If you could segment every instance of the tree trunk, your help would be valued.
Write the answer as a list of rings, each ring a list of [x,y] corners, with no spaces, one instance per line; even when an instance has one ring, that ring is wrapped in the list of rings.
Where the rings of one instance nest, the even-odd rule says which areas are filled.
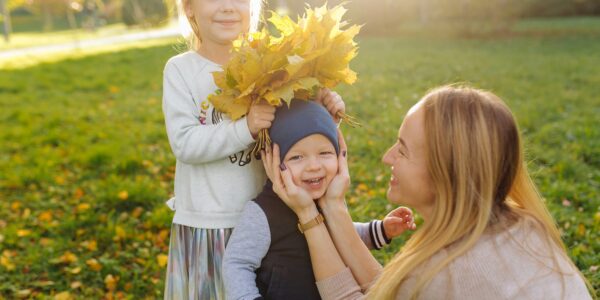
[[[425,25],[429,23],[429,17],[431,9],[430,0],[420,0],[418,5],[419,16],[420,24]]]
[[[46,31],[51,31],[53,28],[53,19],[50,4],[44,1],[41,5],[42,5],[43,23],[43,31],[48,32]]]
[[[132,0],[133,8],[134,6],[133,13],[134,19],[135,19],[137,24],[140,24],[144,26],[145,28],[145,24],[143,24],[145,19],[145,15],[138,1],[136,0]]]
[[[10,13],[8,9],[8,6],[7,1],[9,0],[0,0],[0,9],[2,10],[3,20],[3,25],[4,23],[3,30],[4,38],[7,43],[10,42],[10,35],[12,31],[11,24]]]
[[[72,1],[68,0],[65,0],[65,2],[67,6],[67,17],[69,25],[71,29],[77,29],[77,24],[76,19],[74,15],[73,10],[71,7],[70,2]]]

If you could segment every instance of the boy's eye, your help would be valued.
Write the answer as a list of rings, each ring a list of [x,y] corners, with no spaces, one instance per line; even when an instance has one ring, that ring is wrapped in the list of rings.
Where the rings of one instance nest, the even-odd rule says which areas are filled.
[[[301,156],[299,155],[295,155],[290,157],[289,156],[288,161],[297,160],[301,159]]]
[[[331,151],[324,151],[319,153],[321,154],[319,155],[332,155],[335,153]]]

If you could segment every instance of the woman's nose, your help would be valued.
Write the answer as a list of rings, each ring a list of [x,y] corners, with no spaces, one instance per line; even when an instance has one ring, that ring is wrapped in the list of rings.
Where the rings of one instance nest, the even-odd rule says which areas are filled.
[[[393,159],[391,154],[392,148],[389,148],[384,154],[382,158],[382,162],[387,165],[392,165],[393,163]]]

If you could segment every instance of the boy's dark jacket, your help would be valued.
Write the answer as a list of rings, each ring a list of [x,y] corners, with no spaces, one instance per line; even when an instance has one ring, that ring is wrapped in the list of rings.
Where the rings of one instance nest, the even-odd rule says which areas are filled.
[[[264,212],[268,221],[271,237],[270,247],[260,266],[256,271],[256,284],[263,299],[304,300],[321,299],[316,285],[311,263],[309,251],[305,237],[299,231],[297,227],[297,216],[276,194],[272,189],[272,185],[269,180],[263,190],[254,200]]]

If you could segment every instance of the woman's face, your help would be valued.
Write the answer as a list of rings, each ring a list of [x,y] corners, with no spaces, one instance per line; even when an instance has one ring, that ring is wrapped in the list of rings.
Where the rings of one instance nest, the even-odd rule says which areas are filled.
[[[311,195],[312,199],[320,199],[325,193],[329,184],[338,171],[338,160],[334,146],[326,137],[320,134],[313,134],[300,140],[289,149],[284,158],[284,162],[286,166],[291,172],[294,184],[304,189]]]
[[[434,194],[432,181],[427,166],[427,158],[425,142],[424,119],[424,112],[420,102],[411,108],[399,129],[397,142],[384,154],[382,161],[387,165],[391,167],[391,177],[387,193],[387,197],[390,202],[397,204],[410,206],[414,208],[423,215],[428,215],[434,203]]]
[[[186,15],[189,17],[194,17],[198,27],[202,43],[215,43],[219,45],[227,45],[237,38],[243,32],[248,32],[250,19],[250,0],[189,0],[185,8]]]

